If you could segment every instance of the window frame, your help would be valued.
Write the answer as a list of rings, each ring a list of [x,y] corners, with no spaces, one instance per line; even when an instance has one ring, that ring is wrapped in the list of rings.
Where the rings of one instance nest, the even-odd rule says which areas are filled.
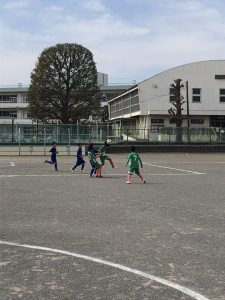
[[[201,103],[201,88],[192,88],[192,103]],[[194,93],[194,89],[195,90],[199,90],[199,93],[196,93],[196,91]],[[199,98],[199,101],[194,100],[194,96],[195,98]]]

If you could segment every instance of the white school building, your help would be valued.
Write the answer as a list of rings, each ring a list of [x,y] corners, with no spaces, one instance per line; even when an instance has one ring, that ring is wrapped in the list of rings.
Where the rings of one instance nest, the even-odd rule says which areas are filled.
[[[176,67],[165,71],[141,82],[127,91],[109,101],[109,110],[110,120],[114,122],[115,126],[142,128],[150,128],[175,127],[175,123],[171,123],[168,111],[173,106],[171,102],[172,98],[171,89],[170,85],[177,79],[182,79],[183,86],[181,93],[186,101],[187,97],[186,82],[188,82],[189,116],[190,127],[208,127],[225,128],[225,60],[210,60],[191,63]],[[184,102],[183,107],[182,115],[187,117],[187,106]],[[187,119],[183,119],[183,127],[187,127]]]

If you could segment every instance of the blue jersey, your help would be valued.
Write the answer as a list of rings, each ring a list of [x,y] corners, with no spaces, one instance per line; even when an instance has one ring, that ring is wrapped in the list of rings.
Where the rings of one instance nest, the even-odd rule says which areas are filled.
[[[77,159],[82,159],[83,155],[82,154],[82,148],[79,147],[77,151]]]
[[[52,153],[51,156],[52,158],[56,159],[56,156],[58,152],[57,151],[56,147],[53,147],[48,151]]]

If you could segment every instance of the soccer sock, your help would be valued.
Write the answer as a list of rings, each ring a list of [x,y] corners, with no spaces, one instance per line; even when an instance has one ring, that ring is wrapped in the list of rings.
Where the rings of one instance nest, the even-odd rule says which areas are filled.
[[[144,180],[142,176],[140,175],[142,174],[137,174],[138,177],[141,178],[142,182]]]
[[[111,158],[108,158],[109,161],[112,167],[113,168],[114,168],[114,164]]]
[[[92,168],[90,174],[91,177],[96,169],[94,168]]]

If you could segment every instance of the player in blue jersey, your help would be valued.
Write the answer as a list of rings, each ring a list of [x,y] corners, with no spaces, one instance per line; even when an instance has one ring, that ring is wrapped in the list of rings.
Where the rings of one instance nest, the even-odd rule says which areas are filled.
[[[77,161],[73,168],[70,170],[73,172],[75,168],[81,165],[81,169],[80,172],[85,172],[83,171],[85,164],[85,162],[83,158],[82,149],[82,144],[78,144],[78,148],[76,156],[77,156]]]
[[[51,152],[51,160],[45,160],[45,163],[47,163],[51,164],[55,166],[55,171],[58,171],[57,160],[57,156],[58,152],[56,146],[57,148],[57,144],[54,142],[51,149],[48,151]]]
[[[91,142],[88,147],[88,156],[91,166],[90,177],[92,177],[93,173],[97,175],[96,176],[97,178],[101,178],[101,165],[96,159],[96,157],[98,157],[100,153],[95,149],[93,144]]]

